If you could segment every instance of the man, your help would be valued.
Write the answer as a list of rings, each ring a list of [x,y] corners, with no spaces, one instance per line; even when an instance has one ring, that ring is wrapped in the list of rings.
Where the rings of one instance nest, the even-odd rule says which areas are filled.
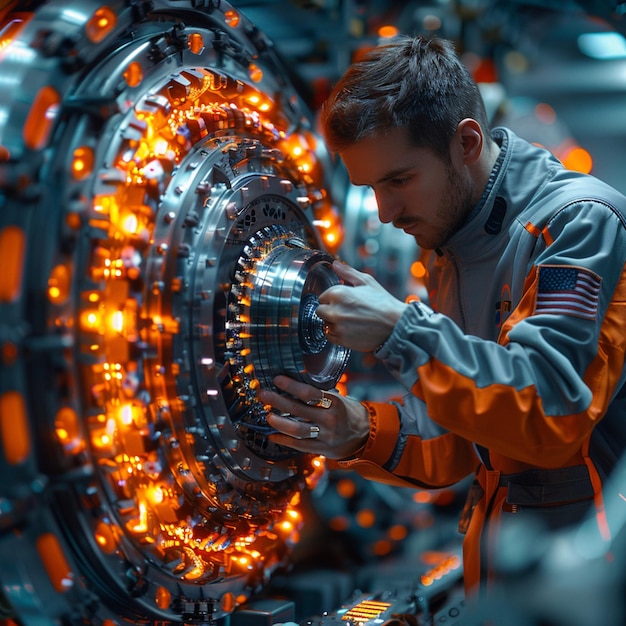
[[[436,488],[450,485],[475,472],[476,476],[463,516],[465,585],[469,593],[490,578],[492,561],[498,553],[498,532],[506,521],[537,514],[550,530],[578,523],[595,508],[599,531],[606,537],[610,531],[603,514],[602,486],[623,448],[625,426],[620,433],[619,408],[624,402],[626,323],[626,197],[593,177],[568,171],[546,150],[533,146],[503,127],[490,131],[480,91],[446,40],[402,37],[373,49],[367,58],[349,68],[325,104],[321,119],[328,146],[340,155],[354,184],[373,187],[381,220],[404,230],[428,253],[429,302],[403,303],[391,296],[372,277],[337,262],[333,266],[344,283],[322,293],[317,314],[326,322],[329,341],[360,351],[373,351],[408,392],[402,402],[362,402],[326,392],[322,406],[319,390],[279,375],[274,382],[281,393],[263,391],[260,398],[277,410],[267,421],[280,432],[271,436],[274,442],[308,453],[321,454],[369,478],[394,484]],[[307,421],[294,421],[283,414],[297,415]]]

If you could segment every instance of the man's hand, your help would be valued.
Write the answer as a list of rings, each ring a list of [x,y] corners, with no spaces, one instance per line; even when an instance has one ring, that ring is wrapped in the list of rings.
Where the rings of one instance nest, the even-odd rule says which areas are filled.
[[[258,395],[260,401],[273,407],[275,411],[267,416],[268,424],[281,432],[268,436],[273,442],[302,452],[325,456],[330,459],[340,459],[349,457],[363,446],[369,435],[369,415],[366,408],[358,401],[332,392],[322,391],[314,387],[284,376],[277,376],[274,380],[274,385],[289,395],[283,395],[267,390],[261,390]],[[331,401],[328,408],[316,406],[323,397]]]
[[[407,305],[390,294],[371,276],[339,262],[335,261],[332,268],[342,281],[347,284],[331,286],[320,295],[316,313],[327,325],[326,333],[328,340],[335,344],[358,351],[366,352],[374,350],[386,341]]]

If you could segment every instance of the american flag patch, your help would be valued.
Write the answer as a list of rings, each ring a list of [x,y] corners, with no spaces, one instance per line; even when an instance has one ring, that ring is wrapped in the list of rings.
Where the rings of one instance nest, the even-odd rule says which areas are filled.
[[[535,313],[571,315],[591,320],[596,320],[601,279],[597,274],[583,268],[555,266],[540,266],[538,290],[535,309]]]

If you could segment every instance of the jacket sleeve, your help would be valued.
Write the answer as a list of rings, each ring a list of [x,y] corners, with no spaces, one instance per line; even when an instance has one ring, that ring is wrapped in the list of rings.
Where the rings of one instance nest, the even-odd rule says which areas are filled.
[[[465,334],[450,318],[434,312],[421,302],[407,308],[388,340],[377,354],[403,386],[424,403],[429,418],[448,431],[512,459],[546,467],[560,467],[575,457],[624,381],[624,352],[626,340],[626,280],[624,270],[626,251],[626,230],[620,217],[609,208],[587,200],[559,212],[544,231],[543,243],[528,272],[520,301],[503,326],[498,343]]]
[[[407,395],[402,401],[385,403],[363,402],[370,415],[370,435],[363,450],[358,454],[358,458],[336,462],[336,467],[355,470],[364,477],[392,485],[428,488],[442,488],[456,483],[477,469],[478,461],[472,443],[446,430],[428,418],[423,401],[412,395]]]

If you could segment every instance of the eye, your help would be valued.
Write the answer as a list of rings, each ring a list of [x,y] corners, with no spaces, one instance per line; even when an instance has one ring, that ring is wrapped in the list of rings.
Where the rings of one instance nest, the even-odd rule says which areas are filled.
[[[404,177],[400,177],[394,178],[389,181],[392,186],[397,187],[401,187],[409,183],[411,179],[411,177],[406,176]]]

